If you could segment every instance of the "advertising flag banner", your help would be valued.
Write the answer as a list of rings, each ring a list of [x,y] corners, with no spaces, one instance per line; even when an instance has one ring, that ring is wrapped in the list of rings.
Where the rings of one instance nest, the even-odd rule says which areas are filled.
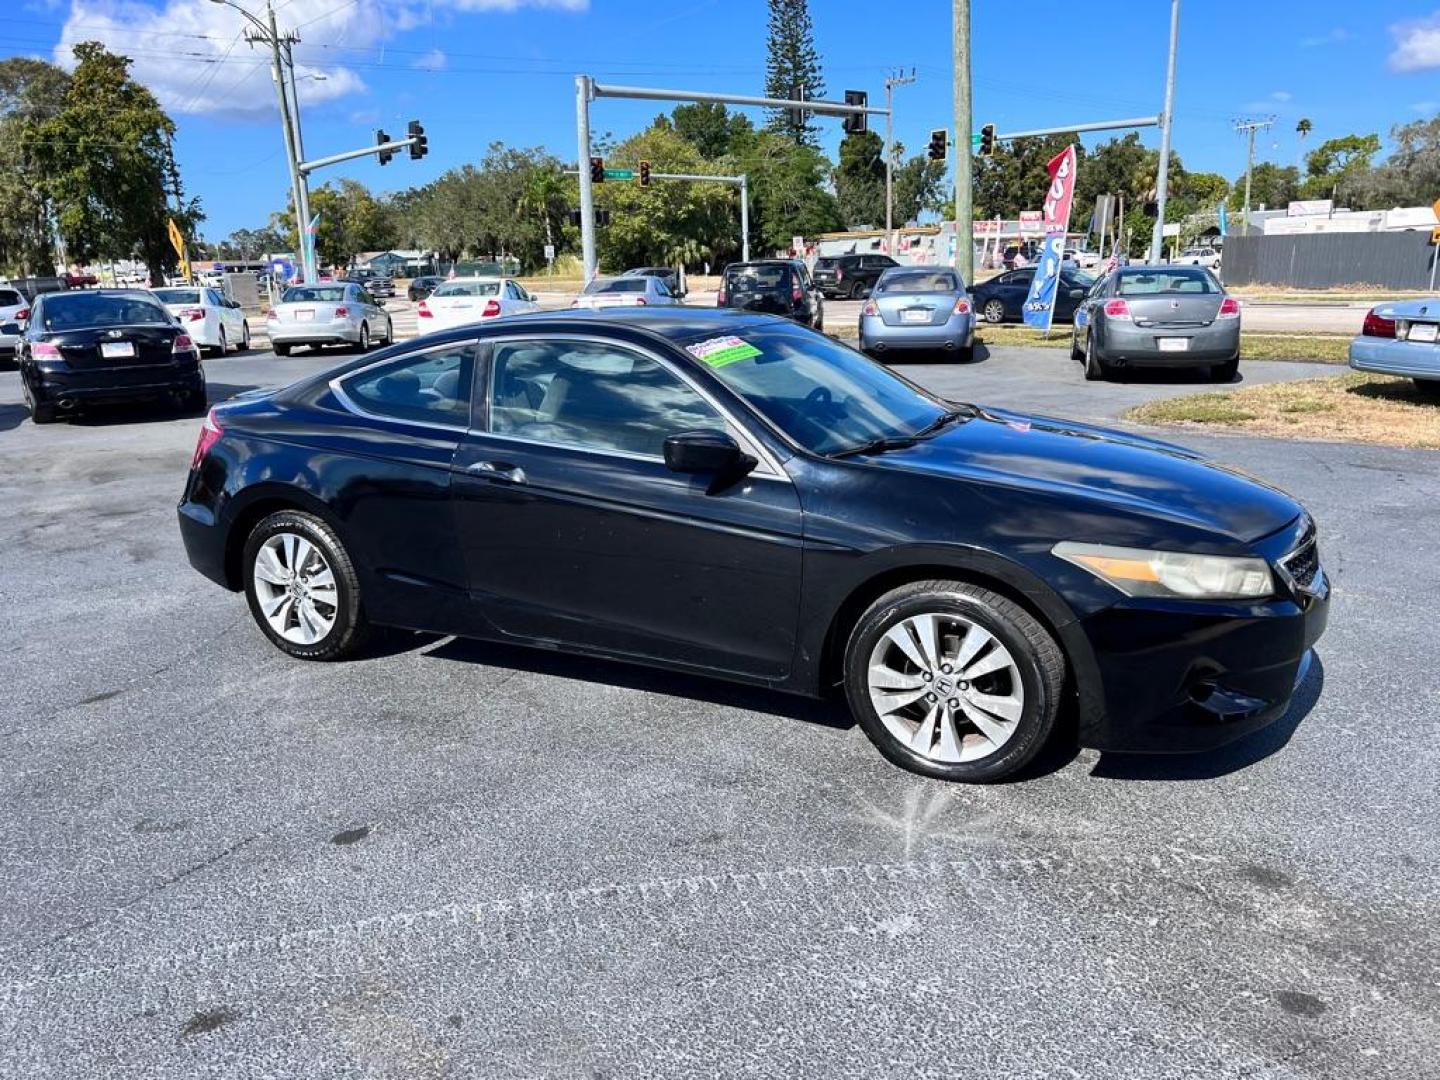
[[[1076,161],[1076,148],[1072,144],[1051,160],[1047,167],[1051,179],[1041,211],[1045,238],[1042,253],[1036,267],[1029,294],[1022,310],[1024,324],[1048,331],[1052,322],[1062,263],[1065,237],[1069,222],[1075,187]]]

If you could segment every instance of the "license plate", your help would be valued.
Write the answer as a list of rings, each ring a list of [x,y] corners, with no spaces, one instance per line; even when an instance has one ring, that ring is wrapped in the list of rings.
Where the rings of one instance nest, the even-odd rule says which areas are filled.
[[[135,356],[135,345],[130,342],[103,342],[101,346],[101,355],[105,358],[127,358]]]
[[[1166,352],[1182,352],[1188,350],[1189,342],[1189,338],[1177,337],[1172,337],[1168,338],[1158,338],[1157,343],[1159,351]]]
[[[304,309],[295,311],[295,317],[296,321],[313,321],[315,312],[309,309]]]
[[[1408,341],[1433,342],[1437,341],[1437,331],[1440,331],[1440,325],[1423,323],[1413,323],[1408,327],[1407,336]]]
[[[902,322],[911,323],[928,323],[930,320],[930,311],[921,309],[923,310],[902,310],[900,314]]]

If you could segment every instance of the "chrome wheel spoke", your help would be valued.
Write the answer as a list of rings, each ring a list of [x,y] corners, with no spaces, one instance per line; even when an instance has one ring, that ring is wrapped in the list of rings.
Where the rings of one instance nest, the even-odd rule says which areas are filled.
[[[1001,696],[971,692],[961,699],[968,702],[978,709],[1012,723],[1018,720],[1023,712],[1023,704],[1019,697],[1014,695]]]
[[[260,602],[262,610],[266,617],[273,622],[281,615],[281,610],[293,599],[288,592],[281,592],[268,597],[261,597]]]
[[[919,668],[926,669],[930,666],[910,632],[907,623],[900,623],[893,627],[884,636],[897,647]]]
[[[998,646],[978,659],[972,661],[968,667],[961,669],[963,677],[972,681],[984,675],[1009,668],[1013,666],[1013,662],[1008,652],[1004,648]]]
[[[969,678],[969,673],[965,671],[966,667],[994,637],[980,626],[972,624],[968,629],[961,643],[959,651],[954,661],[955,670],[966,674]]]
[[[912,690],[907,690],[889,694],[872,691],[871,698],[878,712],[882,715],[894,712],[919,700],[926,694],[923,688]]]
[[[937,755],[941,761],[953,762],[961,760],[962,752],[960,740],[957,732],[954,711],[947,706],[942,710],[939,722],[940,732],[940,743]]]
[[[884,664],[872,664],[869,670],[869,684],[872,689],[895,690],[906,690],[923,689],[925,684],[919,674],[908,674],[897,670]]]
[[[263,546],[257,554],[254,572],[257,578],[269,584],[284,588],[288,583],[288,575],[286,569],[280,562],[274,550],[267,546]]]
[[[937,703],[931,707],[917,727],[915,732],[910,740],[910,748],[929,757],[943,707]]]
[[[302,537],[297,537],[296,541],[293,567],[297,574],[303,574],[314,550],[312,545]]]
[[[977,708],[963,697],[960,702],[960,707],[971,724],[991,743],[997,747],[1008,740],[1014,730],[994,717]]]
[[[257,552],[251,568],[255,596],[262,615],[274,633],[295,645],[313,645],[333,631],[338,613],[338,583],[322,549],[306,538],[295,533],[281,532],[266,539]]]
[[[919,615],[908,620],[908,625],[912,630],[925,658],[925,667],[933,670],[940,665],[939,637],[936,622],[936,615]]]
[[[332,571],[322,563],[322,568],[318,570],[306,580],[312,592],[319,589],[328,589],[332,591],[335,589],[335,579]]]
[[[311,587],[308,597],[313,601],[327,606],[333,609],[338,606],[338,594],[334,588],[317,588]]]

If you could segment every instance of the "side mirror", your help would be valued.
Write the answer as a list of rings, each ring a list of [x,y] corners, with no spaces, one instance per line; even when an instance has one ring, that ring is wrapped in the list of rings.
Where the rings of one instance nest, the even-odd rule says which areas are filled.
[[[1070,289],[1069,293],[1070,297],[1079,299],[1085,297],[1086,291],[1082,288]]]
[[[713,430],[697,430],[673,434],[664,440],[664,457],[667,468],[676,473],[715,473],[723,475],[739,471],[747,471],[755,465],[754,460],[743,453],[734,438],[724,432]]]
[[[0,326],[0,333],[9,336],[17,336],[23,333],[23,328],[18,322],[7,322]]]

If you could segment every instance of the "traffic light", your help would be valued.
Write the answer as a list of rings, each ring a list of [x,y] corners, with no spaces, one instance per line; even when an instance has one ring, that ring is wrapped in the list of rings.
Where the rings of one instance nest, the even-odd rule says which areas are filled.
[[[607,208],[597,208],[595,211],[595,222],[597,226],[608,227],[611,223],[611,211]]]
[[[842,128],[846,134],[866,133],[868,125],[868,113],[861,113],[846,114],[842,122]],[[868,94],[864,91],[845,90],[844,95],[844,100],[847,105],[868,106]]]
[[[384,165],[388,164],[395,154],[394,150],[380,151],[377,156],[380,165]],[[377,129],[376,134],[376,140],[377,146],[382,146],[390,141],[388,134],[383,130]]]
[[[806,113],[803,108],[791,107],[785,110],[788,124],[792,127],[797,129],[805,126],[806,120]],[[804,91],[802,87],[792,87],[788,95],[791,101],[804,102]]]
[[[590,177],[593,184],[603,183],[605,178],[604,159],[600,156],[592,156],[590,159]]]
[[[994,123],[984,125],[981,129],[979,152],[980,156],[993,156],[996,142],[996,131]]]
[[[651,169],[651,163],[647,160],[641,160],[639,163],[639,182],[642,187],[646,187],[650,185]]]
[[[948,154],[948,129],[935,129],[931,132],[926,154],[931,161],[942,161],[946,159]]]
[[[428,139],[421,124],[418,120],[413,120],[408,123],[407,132],[408,137],[414,140],[409,147],[409,155],[412,160],[418,160],[424,157],[428,151]]]
[[[582,222],[582,215],[580,209],[573,209],[569,211],[569,220],[571,225],[578,228]]]

